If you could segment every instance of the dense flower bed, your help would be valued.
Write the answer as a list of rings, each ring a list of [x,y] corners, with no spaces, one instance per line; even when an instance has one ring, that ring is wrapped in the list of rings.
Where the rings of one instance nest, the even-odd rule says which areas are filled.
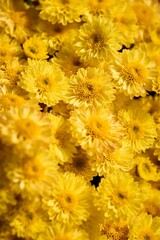
[[[160,3],[156,0],[33,0],[0,0],[0,240],[133,240],[160,240],[160,82]]]

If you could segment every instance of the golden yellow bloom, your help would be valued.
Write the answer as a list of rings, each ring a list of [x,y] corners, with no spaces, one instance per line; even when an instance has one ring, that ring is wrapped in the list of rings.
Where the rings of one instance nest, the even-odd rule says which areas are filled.
[[[102,178],[100,183],[97,189],[97,194],[94,201],[95,201],[96,206],[104,211],[106,217],[113,220],[116,218],[122,219],[124,220],[128,219],[133,219],[139,212],[142,206],[142,203],[143,197],[141,193],[141,190],[137,182],[134,182],[134,180],[132,176],[128,173],[123,172],[119,170],[115,170],[115,171],[107,175],[107,178]]]
[[[88,67],[85,71],[85,69],[80,69],[77,73],[77,74],[72,76],[69,81],[69,90],[67,96],[69,103],[74,105],[74,106],[78,107],[85,106],[83,107],[91,106],[96,107],[105,106],[110,103],[115,99],[114,93],[115,93],[114,85],[112,82],[111,76],[107,75],[102,69],[92,68]]]
[[[67,81],[62,72],[58,67],[44,60],[33,60],[29,59],[28,61],[28,65],[22,73],[19,84],[23,89],[29,92],[31,98],[33,99],[37,99],[40,103],[44,103],[50,106],[56,104],[59,100],[63,100],[67,91],[68,86]]]
[[[152,188],[152,189],[149,190],[147,196],[146,200],[144,202],[142,209],[142,211],[147,213],[148,214],[152,215],[152,217],[156,217],[156,216],[160,217],[160,204],[159,206],[160,198],[160,192]]]
[[[11,38],[6,34],[4,32],[0,32],[0,61],[4,60],[4,61],[8,62],[7,61],[12,59],[13,57],[17,57],[21,58],[23,55],[23,54],[20,44],[15,40]]]
[[[19,108],[13,108],[9,110],[4,111],[0,113],[0,137],[4,138],[3,139],[3,142],[7,144],[8,145],[13,146],[17,149],[19,154],[24,154],[24,152],[28,154],[31,154],[37,147],[38,145],[39,149],[39,151],[42,147],[48,146],[50,142],[50,123],[49,119],[37,110],[30,107],[23,107]]]
[[[130,47],[130,45],[134,43],[138,32],[138,28],[136,22],[136,16],[133,10],[126,1],[121,7],[121,9],[117,13],[113,15],[113,20],[117,27],[117,28],[121,33],[123,37],[122,38],[122,42],[126,47]],[[117,3],[114,4],[117,5]]]
[[[112,66],[112,71],[113,77],[115,80],[117,88],[124,92],[124,94],[130,96],[131,100],[134,97],[138,97],[140,96],[145,97],[147,94],[147,90],[151,90],[152,88],[152,82],[155,77],[156,79],[155,72],[155,63],[150,60],[143,51],[135,49],[130,49],[132,50],[123,50],[123,52],[115,55],[115,63],[113,67]]]
[[[83,0],[77,4],[77,1],[75,0],[55,0],[54,2],[50,0],[40,0],[40,6],[38,6],[38,8],[40,11],[40,17],[45,20],[47,20],[53,24],[58,23],[62,23],[63,25],[67,25],[67,23],[71,23],[75,21],[78,22],[82,21],[81,20],[80,15],[83,15],[83,11],[85,10],[86,0]]]
[[[87,62],[92,62],[96,61],[100,62],[104,59],[109,59],[112,52],[116,51],[121,49],[121,41],[120,36],[118,31],[115,27],[111,19],[98,17],[94,18],[93,18],[86,23],[85,23],[80,27],[78,35],[76,39],[75,40],[75,48],[78,55]]]
[[[78,240],[82,239],[85,240],[89,240],[88,233],[83,230],[78,228],[72,227],[74,226],[67,225],[56,223],[48,230],[48,231],[42,234],[40,234],[37,240]]]
[[[12,214],[10,217],[10,225],[12,232],[12,234],[17,236],[18,238],[37,239],[38,235],[42,232],[44,232],[47,226],[47,222],[45,220],[44,213],[40,207],[40,203],[36,200],[32,201],[22,200],[21,201],[12,212]],[[27,232],[26,230],[27,228]]]
[[[118,121],[116,121],[114,114],[106,109],[96,110],[98,109],[86,108],[80,108],[76,110],[75,110],[71,116],[69,120],[71,125],[71,127],[70,127],[73,138],[77,141],[77,145],[79,145],[85,150],[86,150],[89,155],[93,155],[93,153],[101,153],[105,154],[107,150],[113,150],[119,146],[121,145],[122,132],[121,131],[122,129]]]
[[[81,224],[88,219],[90,213],[89,208],[90,210],[91,199],[90,190],[85,181],[82,177],[76,176],[72,173],[65,173],[64,175],[60,174],[57,176],[57,180],[52,184],[50,191],[47,192],[43,197],[44,207],[48,212],[50,220],[72,225],[72,224],[79,225]]]
[[[100,0],[102,1],[96,0],[89,0],[88,3],[88,8],[87,17],[92,18],[92,16],[106,16],[104,17],[112,16],[112,17],[116,15],[119,11],[120,12],[125,3],[125,1],[123,0],[119,0],[118,2],[115,0]],[[88,13],[89,11],[89,15],[88,17]]]
[[[106,240],[110,239],[119,240],[128,240],[129,227],[128,226],[127,222],[119,220],[115,221],[115,220],[113,221],[107,220],[102,224],[101,225],[101,235],[100,240]]]
[[[89,161],[90,157],[87,154],[81,147],[77,147],[77,153],[74,153],[73,157],[72,158],[72,162],[70,163],[65,163],[62,167],[63,171],[73,172],[75,175],[84,177],[89,184],[93,177],[94,176],[96,175],[96,172],[91,170],[91,165],[90,167]]]
[[[48,151],[44,150],[41,152],[35,153],[34,155],[29,157],[24,154],[22,158],[14,157],[10,158],[10,162],[6,162],[5,167],[5,169],[6,175],[10,182],[10,188],[14,193],[19,194],[28,199],[32,199],[38,196],[42,196],[47,191],[49,184],[50,186],[54,180],[55,182],[57,173],[56,163]]]
[[[138,175],[143,179],[147,181],[157,181],[159,178],[158,173],[158,169],[149,158],[150,157],[140,157],[140,156],[135,159],[135,160],[137,164],[137,167],[136,167]]]
[[[132,229],[130,229],[129,236],[129,240],[136,240],[134,239],[142,240],[147,239],[154,240],[158,240],[160,237],[160,217],[158,217],[152,218],[152,216],[147,214],[148,213],[142,213],[137,217],[132,226]]]
[[[117,148],[113,151],[113,150],[108,151],[106,154],[107,155],[102,155],[102,153],[97,154],[92,156],[89,160],[89,162],[93,171],[95,171],[101,176],[107,176],[108,172],[112,172],[116,170],[114,169],[120,169],[124,171],[129,171],[133,168],[134,164],[133,153],[132,147],[122,141],[122,146]]]
[[[122,125],[124,129],[124,138],[128,145],[132,147],[135,152],[139,152],[144,151],[148,148],[152,147],[157,136],[156,125],[154,121],[152,116],[148,113],[144,112],[141,108],[137,107],[132,107],[127,110],[125,110],[119,111],[119,118]]]
[[[136,15],[137,21],[137,23],[140,29],[139,34],[140,41],[141,40],[143,40],[145,36],[148,32],[148,30],[154,28],[154,27],[159,21],[159,19],[158,6],[151,1],[139,0],[133,0],[131,4],[131,6],[133,9]]]
[[[73,156],[73,154],[77,152],[76,148],[71,140],[71,134],[67,131],[68,127],[66,120],[61,116],[55,116],[51,114],[50,113],[49,117],[51,121],[51,142],[50,147],[49,145],[51,155],[55,158],[58,163],[62,164],[66,162],[71,162],[71,160]]]
[[[64,44],[63,45],[61,49],[57,54],[56,52],[56,58],[53,58],[53,61],[58,64],[61,69],[65,74],[67,77],[71,77],[72,75],[77,73],[77,71],[81,68],[87,68],[85,67],[89,64],[86,63],[86,65],[75,52],[72,41],[69,44],[68,42]],[[67,65],[66,63],[67,61]]]
[[[46,59],[50,56],[46,55],[48,54],[48,46],[47,42],[44,41],[41,36],[39,36],[33,35],[35,36],[31,37],[24,42],[23,47],[25,55],[30,58],[37,59]]]
[[[34,19],[36,19],[37,15],[30,7],[30,9],[26,9],[24,2],[22,0],[18,1],[8,0],[3,0],[1,1],[0,10],[0,27],[2,27],[6,33],[17,39],[20,43],[23,43],[28,36],[31,35],[32,31],[33,31],[31,28],[34,23]]]

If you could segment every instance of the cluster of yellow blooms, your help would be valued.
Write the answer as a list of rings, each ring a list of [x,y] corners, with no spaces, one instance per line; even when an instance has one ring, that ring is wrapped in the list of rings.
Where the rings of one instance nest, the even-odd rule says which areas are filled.
[[[0,240],[156,240],[160,240],[160,94],[160,4],[158,0],[26,0],[0,0]]]

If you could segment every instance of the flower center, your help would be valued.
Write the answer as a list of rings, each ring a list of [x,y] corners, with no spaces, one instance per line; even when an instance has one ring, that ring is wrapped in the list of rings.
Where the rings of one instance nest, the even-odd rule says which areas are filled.
[[[67,193],[62,193],[58,195],[57,196],[57,200],[59,204],[64,211],[72,211],[73,207],[74,209],[77,204],[77,201],[75,197],[75,196],[72,195],[72,194],[65,192]]]
[[[51,77],[45,76],[41,77],[43,78],[37,79],[37,87],[39,92],[47,92],[53,90],[54,86],[52,79],[49,78]]]
[[[39,127],[35,122],[30,119],[23,119],[19,121],[18,120],[16,124],[17,130],[17,136],[18,138],[22,138],[23,140],[30,139],[34,139],[38,136],[40,132],[40,128]]]
[[[129,64],[125,64],[122,70],[122,75],[126,82],[129,82],[131,84],[138,83],[142,83],[146,80],[147,76],[147,71],[144,66],[143,66],[139,63],[127,63]]]
[[[25,102],[25,100],[21,97],[15,94],[7,94],[5,95],[0,97],[1,106],[5,109],[10,109],[12,107],[18,107],[23,106],[23,105]]]
[[[29,160],[28,160],[24,162],[23,167],[23,171],[24,175],[27,179],[34,180],[38,180],[42,179],[42,178],[44,174],[44,169],[42,165],[41,165],[39,161]]]
[[[93,138],[97,138],[105,140],[109,133],[110,127],[107,122],[107,121],[98,116],[91,116],[88,120],[87,127],[86,125],[88,135],[89,135]]]
[[[77,92],[78,97],[82,100],[92,100],[99,95],[100,86],[99,85],[96,81],[97,80],[91,79],[91,80],[89,79],[84,82],[78,84],[76,92]]]

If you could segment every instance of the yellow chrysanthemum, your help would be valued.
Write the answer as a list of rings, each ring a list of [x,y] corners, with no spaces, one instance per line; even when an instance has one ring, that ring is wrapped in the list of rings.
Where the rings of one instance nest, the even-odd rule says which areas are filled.
[[[76,148],[72,142],[71,141],[71,137],[70,133],[67,132],[68,126],[66,121],[63,117],[59,116],[55,116],[51,114],[49,117],[51,121],[51,137],[52,135],[50,147],[50,152],[54,158],[55,158],[58,163],[62,164],[65,162],[71,162],[73,155],[73,154],[77,152]]]
[[[138,107],[133,107],[126,110],[119,111],[119,118],[122,125],[124,129],[124,138],[128,145],[132,147],[135,152],[139,152],[144,151],[148,148],[152,147],[157,136],[156,125],[154,121],[152,116],[150,114],[143,111]]]
[[[0,88],[0,111],[4,110],[8,110],[12,108],[13,107],[24,107],[22,106],[27,105],[27,103],[26,99],[21,96],[20,96],[17,94],[16,93],[7,91],[7,89],[6,88],[2,88],[1,90]]]
[[[104,17],[112,16],[116,15],[122,8],[124,4],[124,0],[119,0],[118,2],[115,0],[97,0],[89,0],[88,3],[88,8],[87,17],[92,18],[92,16],[106,16]],[[88,17],[88,13],[89,11],[89,15]]]
[[[100,62],[104,59],[109,59],[112,52],[121,49],[121,43],[120,36],[118,31],[115,27],[111,19],[98,17],[99,18],[93,18],[86,23],[85,23],[80,27],[78,35],[76,39],[75,40],[75,48],[78,55],[87,62],[92,62],[96,61]]]
[[[130,96],[130,98],[142,96],[145,97],[147,94],[147,90],[151,90],[152,88],[152,82],[155,77],[156,79],[155,72],[155,63],[150,60],[146,55],[145,52],[135,49],[131,49],[133,50],[123,50],[123,52],[115,55],[115,63],[113,67],[112,66],[112,71],[113,77],[115,80],[117,88],[124,92],[124,94]]]
[[[74,226],[67,225],[56,223],[53,227],[48,230],[45,234],[40,234],[37,240],[78,240],[82,239],[85,240],[89,240],[88,234],[84,230],[73,227]]]
[[[36,19],[37,15],[31,8],[27,9],[26,10],[25,4],[22,0],[18,1],[8,0],[1,0],[0,11],[0,27],[2,27],[6,33],[17,39],[20,43],[23,43],[26,38],[31,35],[33,30],[31,28],[32,25],[34,25],[34,19]]]
[[[160,239],[160,217],[158,217],[152,218],[152,216],[147,214],[148,213],[141,213],[136,219],[133,224],[132,229],[130,229],[129,236],[129,240],[142,240],[147,239],[152,240],[156,240]]]
[[[16,200],[13,192],[11,192],[8,186],[9,185],[5,185],[7,186],[2,188],[1,186],[0,193],[0,215],[2,219],[4,216],[5,215],[8,213],[11,208],[11,207],[15,207],[16,203]]]
[[[48,54],[48,46],[47,42],[43,40],[41,36],[38,36],[34,35],[34,36],[26,40],[23,45],[24,52],[27,57],[35,59],[46,59],[50,56],[46,55]]]
[[[131,6],[133,9],[136,15],[137,21],[137,23],[140,29],[139,34],[139,38],[143,40],[145,36],[148,32],[148,30],[153,28],[159,21],[159,17],[158,8],[157,4],[153,4],[153,1],[139,0],[133,0],[131,4]]]
[[[7,61],[12,59],[14,57],[20,57],[20,59],[23,55],[23,54],[20,44],[15,40],[11,38],[6,34],[4,32],[0,32],[0,61],[4,60],[4,61],[8,62]]]
[[[112,112],[108,111],[105,109],[100,110],[89,108],[88,109],[84,108],[80,108],[76,110],[75,110],[71,116],[69,120],[71,125],[70,129],[73,137],[81,147],[85,150],[86,150],[89,155],[93,155],[93,153],[101,153],[105,154],[105,152],[112,149],[113,150],[119,146],[121,145],[121,140],[122,136],[121,127],[118,121],[115,120],[115,117]]]
[[[60,116],[66,119],[68,119],[70,116],[71,111],[75,109],[74,108],[73,105],[70,104],[65,101],[61,100],[58,102],[58,103],[51,107],[50,113],[54,114],[56,116]]]
[[[63,25],[67,25],[67,23],[71,23],[75,21],[78,22],[82,21],[81,20],[80,15],[83,15],[83,11],[85,10],[86,0],[82,0],[78,5],[76,0],[55,0],[54,2],[50,0],[40,0],[40,6],[38,6],[38,8],[40,11],[40,17],[45,20],[47,20],[53,24],[58,23],[62,23]]]
[[[45,230],[47,226],[47,222],[45,221],[45,217],[44,213],[40,207],[40,206],[39,202],[35,201],[30,202],[32,201],[21,200],[21,201],[12,212],[11,216],[10,217],[10,222],[9,224],[11,228],[12,232],[12,234],[18,237],[19,238],[26,239],[24,238],[31,239],[37,239],[39,234],[45,231]]]
[[[112,150],[107,152],[105,156],[100,153],[95,156],[94,155],[90,158],[89,162],[93,171],[96,171],[100,176],[105,175],[107,176],[107,173],[110,172],[114,171],[116,169],[120,169],[124,171],[129,171],[133,168],[134,164],[133,155],[133,151],[131,147],[132,146],[130,146],[124,142],[121,147],[118,148],[113,151]]]
[[[77,71],[81,68],[87,68],[85,67],[89,64],[84,64],[84,63],[80,58],[75,52],[72,41],[69,43],[67,43],[63,45],[60,51],[56,54],[56,58],[53,58],[53,61],[58,64],[61,69],[65,74],[67,77],[71,77],[72,75],[77,73]],[[66,63],[67,61],[67,65]]]
[[[148,191],[147,197],[145,201],[144,202],[142,209],[142,211],[147,213],[148,214],[152,215],[152,217],[156,217],[156,216],[160,217],[160,204],[159,206],[160,198],[160,192],[152,188],[152,189],[149,190],[151,191]]]
[[[72,173],[67,173],[63,174],[58,174],[56,182],[53,182],[51,190],[46,193],[43,198],[44,206],[44,207],[48,212],[50,220],[59,222],[64,223],[80,225],[81,224],[88,219],[90,212],[89,210],[90,208],[91,201],[90,190],[85,181],[82,177],[76,176]]]
[[[88,67],[85,71],[85,69],[80,69],[77,73],[77,74],[72,76],[69,81],[69,90],[67,96],[69,103],[75,105],[73,106],[78,107],[85,106],[83,107],[91,106],[96,107],[105,106],[110,103],[115,99],[115,95],[114,94],[115,92],[114,85],[112,82],[111,76],[107,75],[102,69],[98,68],[99,69],[91,67],[93,68]]]
[[[75,175],[84,177],[89,184],[90,184],[91,179],[96,175],[96,172],[91,170],[91,167],[89,163],[89,157],[84,150],[81,149],[81,147],[76,148],[78,149],[77,153],[74,154],[72,158],[72,162],[70,163],[66,163],[62,166],[62,170],[64,171],[73,172]]]
[[[137,37],[138,28],[136,24],[136,16],[134,12],[127,2],[125,2],[121,8],[121,10],[117,12],[117,13],[113,15],[113,20],[115,23],[117,27],[117,28],[121,33],[123,37],[122,38],[122,43],[127,47],[131,47],[129,46],[135,42],[136,35]]]
[[[107,178],[102,178],[100,183],[97,189],[97,194],[95,198],[95,203],[98,208],[103,210],[105,214],[106,217],[114,220],[115,218],[124,219],[124,220],[129,219],[133,219],[140,210],[142,206],[142,201],[143,197],[141,193],[141,190],[137,182],[134,182],[134,180],[132,176],[128,173],[123,172],[118,170],[117,170],[109,174],[108,174]]]
[[[48,186],[52,184],[52,182],[56,180],[57,171],[56,164],[54,160],[51,156],[48,151],[44,150],[43,152],[37,153],[30,157],[24,155],[21,159],[17,157],[11,157],[14,159],[10,159],[10,162],[6,162],[4,169],[5,168],[6,175],[10,182],[10,188],[14,193],[19,194],[26,198],[32,199],[35,197],[43,195],[47,190]]]
[[[101,235],[100,240],[128,240],[129,227],[128,226],[127,222],[119,220],[120,221],[113,221],[107,220],[102,224],[101,225]]]
[[[147,181],[157,181],[159,179],[158,176],[158,170],[157,168],[149,158],[150,157],[138,157],[135,159],[137,164],[136,169],[139,176],[143,179]]]
[[[28,65],[22,73],[19,84],[23,89],[29,92],[31,98],[33,99],[37,99],[40,103],[44,103],[51,106],[52,105],[56,104],[59,100],[63,100],[67,90],[68,86],[67,81],[64,76],[61,70],[56,66],[44,60],[33,60],[29,59],[28,61]]]
[[[24,154],[24,152],[28,154],[31,154],[37,147],[38,146],[41,150],[41,148],[49,145],[50,141],[50,123],[49,119],[37,110],[30,107],[23,107],[19,108],[13,108],[9,110],[4,111],[0,113],[0,137],[2,137],[2,143],[12,146],[13,146],[17,149],[19,154]]]

